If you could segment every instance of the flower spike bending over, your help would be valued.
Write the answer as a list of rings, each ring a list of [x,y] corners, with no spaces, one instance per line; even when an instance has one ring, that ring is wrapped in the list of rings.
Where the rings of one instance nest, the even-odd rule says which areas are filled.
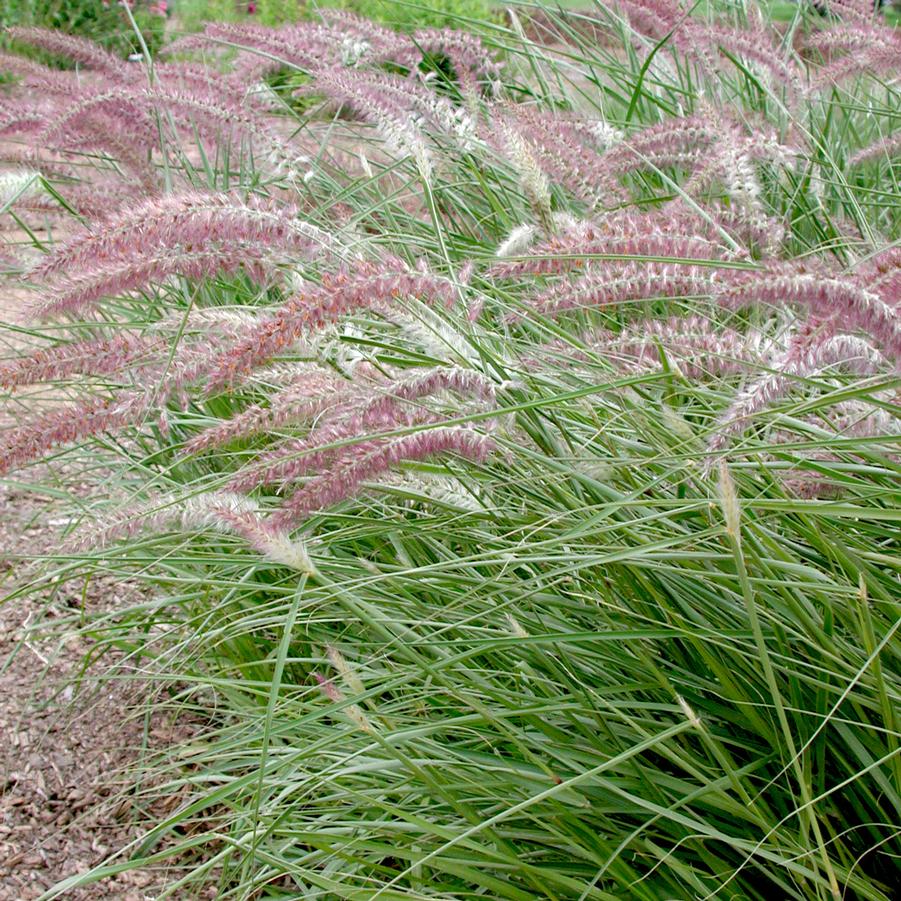
[[[243,199],[237,194],[208,194],[190,192],[150,200],[139,206],[116,214],[95,230],[87,230],[51,253],[32,270],[31,277],[43,280],[61,273],[98,273],[105,265],[115,262],[127,263],[134,260],[135,255],[160,253],[161,248],[205,247],[215,242],[222,244],[259,244],[273,251],[311,256],[335,249],[335,239],[324,231],[298,218],[296,209],[269,199],[253,196]]]
[[[901,364],[901,317],[898,310],[889,305],[877,294],[869,292],[850,279],[840,279],[818,274],[775,269],[770,271],[738,274],[722,280],[722,285],[715,292],[714,299],[725,307],[736,308],[755,303],[766,303],[781,306],[792,304],[806,307],[814,317],[824,320],[834,320],[843,330],[856,329],[867,334],[882,347],[886,355]]]
[[[354,266],[323,276],[321,285],[309,285],[247,334],[246,338],[222,354],[211,376],[209,391],[219,390],[286,349],[306,333],[320,329],[328,323],[359,310],[369,309],[377,311],[403,297],[418,298],[428,303],[437,302],[450,306],[455,300],[454,288],[449,280],[425,271],[411,269],[397,258],[389,258],[378,263],[361,261]]]
[[[365,443],[354,447],[352,453],[342,457],[331,472],[313,479],[286,501],[282,509],[270,518],[269,527],[286,532],[308,516],[356,494],[364,482],[379,476],[403,461],[422,460],[438,454],[450,452],[477,463],[483,463],[495,446],[493,440],[468,429],[448,427],[425,431],[373,446]]]
[[[142,360],[148,360],[166,348],[166,343],[160,338],[151,338],[125,333],[109,339],[101,338],[68,343],[20,357],[9,363],[0,363],[0,387],[8,389],[47,381],[64,379],[76,375],[105,375],[115,373]]]
[[[89,532],[71,543],[71,550],[82,552],[89,549],[106,547],[116,541],[129,538],[141,532],[154,533],[169,529],[199,530],[210,529],[237,534],[264,557],[277,564],[308,573],[315,572],[304,541],[290,539],[288,535],[268,528],[256,503],[245,496],[225,491],[213,491],[186,498],[176,497],[164,497],[129,511],[128,515],[93,525]]]
[[[125,62],[107,51],[92,40],[60,31],[36,27],[17,26],[6,29],[6,33],[17,43],[24,44],[68,59],[86,68],[100,72],[112,80],[123,81],[129,80],[132,74]]]
[[[727,444],[731,436],[745,429],[750,420],[788,392],[796,380],[807,378],[837,366],[843,366],[858,374],[870,374],[877,371],[885,358],[866,340],[854,336],[830,334],[812,339],[805,334],[795,341],[782,357],[771,364],[773,371],[762,375],[736,397],[721,418],[718,426],[708,444],[708,450],[712,453],[722,450]]]

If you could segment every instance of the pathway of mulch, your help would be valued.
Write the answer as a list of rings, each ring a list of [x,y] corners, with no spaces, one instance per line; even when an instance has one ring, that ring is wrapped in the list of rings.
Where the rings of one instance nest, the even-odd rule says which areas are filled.
[[[139,834],[139,813],[128,774],[144,754],[190,737],[191,725],[172,726],[158,713],[151,716],[146,736],[142,709],[147,709],[153,684],[136,678],[77,680],[91,643],[74,628],[53,628],[85,607],[95,613],[116,610],[141,597],[136,586],[102,576],[84,585],[71,583],[4,601],[17,584],[28,581],[34,558],[53,551],[63,527],[53,501],[8,482],[0,482],[0,901],[27,901],[38,898],[59,881],[91,869],[124,847]],[[66,893],[62,897],[79,900],[112,899],[119,901],[152,901],[168,881],[165,871],[136,870]],[[0,357],[10,355],[10,334],[3,326],[18,319],[25,299],[10,280],[0,279]],[[117,674],[115,655],[108,655],[91,674],[99,676]],[[181,801],[180,797],[162,801],[154,815],[165,816]],[[0,419],[0,432],[12,425],[9,415]],[[35,484],[40,474],[31,470],[25,478]],[[197,897],[187,893],[175,897]]]

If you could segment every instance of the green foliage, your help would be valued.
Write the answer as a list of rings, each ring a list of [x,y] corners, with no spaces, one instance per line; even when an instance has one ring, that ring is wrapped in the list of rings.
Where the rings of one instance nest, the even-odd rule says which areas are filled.
[[[4,27],[29,23],[31,19],[31,11],[33,4],[32,0],[5,0],[7,1],[0,5],[0,27]]]
[[[369,18],[398,28],[411,30],[426,27],[466,27],[467,23],[487,22],[497,17],[497,6],[489,0],[448,0],[441,2],[412,3],[401,0],[326,0],[320,3],[311,3],[304,0],[256,0],[254,15],[248,16],[246,3],[229,0],[179,0],[176,7],[176,15],[181,26],[188,31],[199,30],[206,21],[256,21],[266,25],[277,25],[316,15],[317,7],[335,7],[349,9]]]
[[[403,30],[410,30],[426,27],[451,27],[464,28],[471,24],[490,21],[497,18],[497,6],[489,0],[446,0],[442,2],[427,0],[423,3],[407,2],[403,0],[346,0],[344,5],[365,16]]]
[[[223,22],[242,21],[252,22],[269,26],[276,26],[303,18],[308,15],[308,4],[302,0],[256,0],[254,14],[248,14],[248,3],[241,0],[178,0],[174,12],[180,29],[187,31],[200,30],[206,22],[215,21]]]

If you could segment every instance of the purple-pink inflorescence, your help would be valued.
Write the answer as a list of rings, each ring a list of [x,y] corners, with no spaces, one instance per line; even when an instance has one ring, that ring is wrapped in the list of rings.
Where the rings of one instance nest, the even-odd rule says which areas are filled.
[[[753,304],[766,304],[778,307],[803,307],[813,317],[833,323],[836,329],[863,332],[880,347],[888,358],[901,362],[901,318],[895,308],[885,302],[879,294],[870,292],[850,278],[840,278],[806,272],[793,273],[783,267],[774,271],[746,273],[730,273],[731,278],[723,278],[714,293],[715,300],[723,306],[734,309]]]
[[[0,363],[0,387],[7,389],[44,382],[71,378],[75,375],[102,375],[113,374],[142,361],[154,360],[164,349],[167,343],[160,337],[149,337],[126,333],[109,338],[98,338],[67,343],[19,357],[10,363]]]
[[[481,464],[495,447],[492,439],[460,424],[470,419],[499,430],[495,393],[501,367],[545,376],[555,361],[639,375],[665,366],[680,380],[731,380],[743,385],[716,421],[709,449],[715,451],[796,384],[839,368],[857,375],[886,372],[901,359],[901,253],[861,226],[847,242],[847,266],[813,252],[805,263],[784,259],[793,243],[769,190],[781,180],[806,178],[812,153],[799,129],[785,129],[728,102],[728,73],[755,83],[775,109],[796,110],[808,72],[810,91],[898,70],[901,48],[896,31],[877,24],[868,0],[835,0],[830,6],[839,18],[806,40],[805,52],[825,59],[815,67],[749,12],[746,24],[693,14],[690,4],[666,0],[618,0],[639,57],[657,47],[643,75],[648,99],[670,75],[701,79],[705,96],[693,105],[660,103],[657,124],[640,128],[503,89],[500,66],[477,37],[444,28],[398,34],[343,10],[324,10],[319,20],[281,26],[215,23],[171,46],[174,52],[217,54],[216,66],[178,61],[131,66],[86,40],[34,29],[13,30],[13,40],[69,58],[78,68],[65,72],[2,53],[0,69],[14,73],[33,97],[0,100],[3,162],[18,167],[8,183],[16,213],[51,216],[67,205],[88,224],[25,272],[41,293],[36,314],[57,317],[52,345],[0,363],[0,388],[62,381],[77,397],[71,406],[21,420],[0,444],[0,473],[45,457],[55,448],[123,430],[159,428],[188,455],[246,440],[248,447],[221,452],[222,459],[242,458],[226,490],[164,500],[110,528],[108,537],[176,525],[237,533],[269,561],[309,571],[305,550],[288,535],[303,520],[348,498],[399,465],[447,453]],[[278,100],[259,79],[280,69],[304,73],[308,93],[325,100],[354,139],[353,149],[321,145],[311,120],[302,156],[271,108]],[[456,176],[471,180],[486,151],[505,162],[502,193],[526,214],[497,221],[510,237],[501,243],[489,232],[496,209],[455,206]],[[203,192],[185,145],[195,139],[241,161],[227,172],[245,185],[244,159],[273,161],[253,191]],[[238,272],[255,283],[254,305],[218,323],[199,321],[180,301],[202,307],[224,291],[221,281],[189,293],[157,290],[176,275],[196,282]],[[355,168],[384,201],[366,211],[323,191],[372,131],[373,125],[385,141]],[[391,256],[391,218],[399,208],[442,231]],[[404,370],[367,331],[406,329],[400,346],[426,352]],[[590,331],[549,344],[519,345],[540,328],[564,335],[568,320],[541,321],[577,310]],[[496,322],[512,342],[496,349],[497,370],[481,359],[475,341]],[[896,133],[853,155],[851,165],[890,157],[899,149]],[[246,495],[264,485],[289,499],[276,511]],[[485,236],[500,248],[492,261],[467,249]],[[177,297],[176,321],[155,321],[163,304]],[[414,187],[401,196],[390,195],[401,179]],[[453,308],[445,319],[419,305]],[[706,315],[677,315],[675,309],[700,307]],[[18,196],[22,174],[37,186]],[[828,176],[815,172],[828,204]],[[651,308],[668,318],[635,320]],[[492,286],[511,302],[495,307]],[[141,310],[143,326],[121,320]],[[442,333],[430,345],[422,335],[430,328]],[[99,303],[129,293],[128,303]],[[841,212],[830,221],[842,237]]]
[[[250,328],[245,338],[220,355],[210,380],[210,390],[221,390],[287,348],[302,336],[342,317],[360,310],[378,311],[380,307],[394,304],[402,298],[414,298],[427,302],[450,306],[455,300],[453,285],[445,278],[422,270],[412,269],[398,259],[387,258],[377,263],[363,261],[335,272],[324,275],[320,284],[308,286],[260,323]]]
[[[732,436],[746,428],[755,415],[759,414],[788,392],[796,382],[835,367],[843,367],[857,374],[871,374],[878,371],[885,358],[867,341],[855,336],[833,334],[830,329],[826,328],[819,333],[807,334],[806,330],[799,335],[781,357],[771,362],[771,370],[760,376],[738,395],[720,419],[708,445],[710,451],[715,452],[724,448]]]
[[[313,513],[327,508],[356,494],[364,483],[383,474],[404,461],[419,461],[442,453],[452,453],[476,463],[483,463],[495,447],[494,440],[468,429],[455,427],[440,427],[390,440],[375,439],[353,445],[332,464],[328,472],[316,477],[295,492],[269,520],[270,528],[286,531]]]
[[[6,29],[6,33],[13,41],[63,57],[84,67],[101,73],[111,80],[118,81],[130,80],[131,74],[127,63],[105,50],[97,43],[89,39],[59,31],[37,27],[15,26]]]
[[[236,491],[247,491],[261,484],[292,481],[341,454],[342,448],[329,446],[346,440],[371,441],[374,436],[428,423],[436,424],[444,420],[442,416],[419,402],[440,392],[454,392],[466,402],[474,402],[480,410],[492,409],[495,404],[495,385],[481,373],[452,367],[438,367],[419,374],[393,380],[362,383],[349,382],[342,386],[307,385],[308,393],[289,405],[277,396],[269,409],[253,408],[231,421],[231,428],[217,428],[206,442],[203,435],[188,447],[192,450],[205,448],[210,442],[221,443],[225,434],[229,438],[254,433],[260,417],[283,422],[318,416],[306,439],[289,439],[262,455],[231,480],[230,489]]]
[[[50,254],[31,271],[30,278],[47,286],[45,299],[39,310],[40,315],[77,311],[102,297],[141,288],[175,274],[196,278],[222,271],[231,272],[243,267],[249,274],[263,281],[269,269],[265,262],[275,262],[287,255],[296,258],[311,258],[333,249],[335,241],[326,233],[302,220],[294,208],[255,196],[223,195],[188,193],[153,199],[109,218],[99,228],[86,230]]]

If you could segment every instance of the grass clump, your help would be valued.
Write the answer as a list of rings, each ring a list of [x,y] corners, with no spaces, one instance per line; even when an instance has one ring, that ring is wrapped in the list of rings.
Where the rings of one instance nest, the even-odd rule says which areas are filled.
[[[539,43],[516,16],[474,35],[422,29],[407,37],[345,14],[276,30],[214,24],[171,49],[199,62],[156,62],[150,88],[119,76],[71,112],[73,85],[54,80],[58,106],[35,126],[22,107],[13,123],[23,145],[57,150],[29,156],[45,194],[11,191],[5,206],[20,219],[74,210],[91,225],[20,263],[39,299],[0,375],[22,420],[5,438],[1,465],[20,483],[37,461],[96,487],[73,499],[73,525],[41,572],[10,592],[8,602],[62,580],[112,575],[150,585],[153,599],[83,625],[98,644],[167,689],[172,715],[200,717],[200,735],[149,760],[155,778],[137,789],[139,805],[164,792],[184,800],[106,864],[58,887],[58,893],[126,868],[196,860],[171,893],[215,882],[220,897],[327,898],[891,898],[899,848],[898,334],[897,171],[887,139],[898,100],[890,53],[898,34],[855,6],[843,21],[797,15],[778,31],[752,9],[687,19],[679,8],[630,2],[573,15],[544,10]],[[316,100],[301,111],[256,85],[269,72],[290,68]],[[109,121],[128,121],[139,154],[100,141]],[[234,57],[226,76],[205,79],[202,67],[222,51]],[[97,222],[85,202],[103,187],[110,212]],[[845,53],[865,34],[869,55]]]

